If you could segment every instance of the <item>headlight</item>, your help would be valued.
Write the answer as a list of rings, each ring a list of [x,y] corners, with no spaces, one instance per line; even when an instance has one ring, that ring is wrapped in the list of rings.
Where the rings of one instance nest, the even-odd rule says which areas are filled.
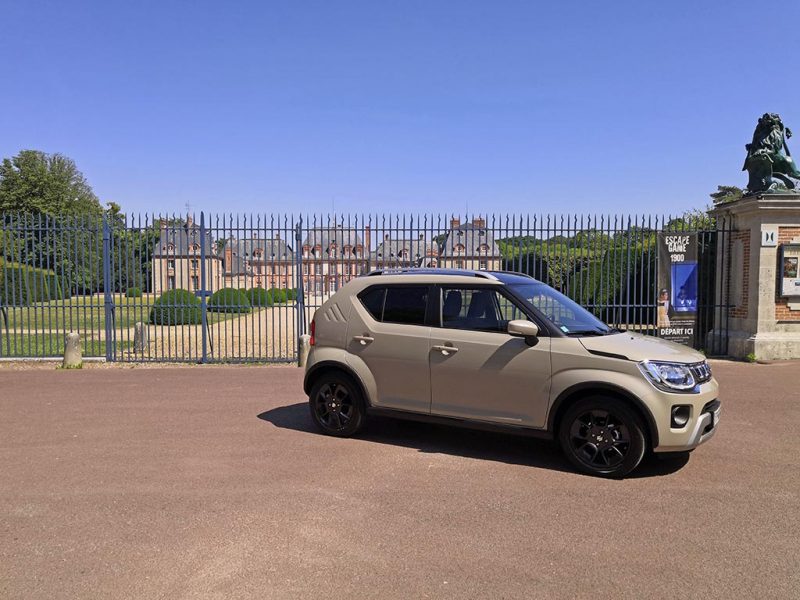
[[[696,385],[696,381],[688,365],[677,363],[653,361],[643,361],[638,364],[639,368],[645,377],[657,388],[665,391],[674,392],[688,392],[694,389]]]

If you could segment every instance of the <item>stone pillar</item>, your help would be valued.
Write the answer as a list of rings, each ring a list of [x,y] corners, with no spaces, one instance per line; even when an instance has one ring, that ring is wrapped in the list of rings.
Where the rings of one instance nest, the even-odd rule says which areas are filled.
[[[78,369],[82,367],[82,352],[80,338],[79,334],[74,332],[66,334],[65,343],[64,357],[62,365],[63,369]]]
[[[305,367],[307,362],[310,351],[310,335],[304,334],[299,337],[299,346],[298,367]]]
[[[739,358],[754,357],[759,360],[771,360],[800,358],[800,298],[788,299],[780,296],[778,260],[781,254],[781,245],[795,242],[800,244],[800,194],[765,194],[746,196],[734,202],[719,205],[711,211],[718,219],[722,218],[732,230],[720,249],[717,273],[717,290],[723,290],[723,298],[717,302],[728,304],[728,354]],[[725,335],[724,320],[717,324],[713,335]]]
[[[148,326],[141,322],[136,322],[134,326],[134,353],[139,354],[144,353],[147,348],[149,342],[148,337]]]

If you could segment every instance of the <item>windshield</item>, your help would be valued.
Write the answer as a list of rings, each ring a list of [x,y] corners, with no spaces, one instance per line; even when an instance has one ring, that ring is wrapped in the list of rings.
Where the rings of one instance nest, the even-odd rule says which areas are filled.
[[[536,282],[532,283],[516,284],[510,286],[518,295],[537,310],[563,332],[568,335],[606,335],[615,331],[571,299],[543,283]]]

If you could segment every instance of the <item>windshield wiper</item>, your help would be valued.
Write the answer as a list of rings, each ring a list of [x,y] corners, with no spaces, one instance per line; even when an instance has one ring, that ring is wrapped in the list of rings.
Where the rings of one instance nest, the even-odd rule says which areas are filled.
[[[566,335],[571,336],[602,336],[606,335],[612,331],[610,330],[606,331],[593,329],[595,330],[578,330],[566,332]]]

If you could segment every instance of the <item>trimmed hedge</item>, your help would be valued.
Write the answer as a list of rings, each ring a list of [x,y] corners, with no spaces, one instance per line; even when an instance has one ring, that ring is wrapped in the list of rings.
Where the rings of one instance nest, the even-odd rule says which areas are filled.
[[[137,287],[129,287],[125,293],[125,297],[130,298],[140,298],[144,295],[141,289]]]
[[[183,289],[173,289],[162,294],[154,303],[150,312],[150,324],[167,325],[199,324],[202,320],[200,299],[190,292]]]
[[[270,292],[263,288],[259,287],[255,287],[246,290],[245,292],[252,307],[264,307],[272,305],[273,301]]]
[[[69,294],[64,294],[59,277],[54,271],[45,269],[37,268],[14,262],[7,262],[0,257],[0,305],[13,306],[24,306],[35,303],[69,298]]]
[[[286,294],[284,289],[278,288],[272,288],[268,291],[272,299],[273,304],[278,304],[286,302]]]
[[[235,313],[249,313],[251,310],[251,304],[245,291],[233,288],[223,288],[214,293],[209,299],[207,305],[209,311]]]

